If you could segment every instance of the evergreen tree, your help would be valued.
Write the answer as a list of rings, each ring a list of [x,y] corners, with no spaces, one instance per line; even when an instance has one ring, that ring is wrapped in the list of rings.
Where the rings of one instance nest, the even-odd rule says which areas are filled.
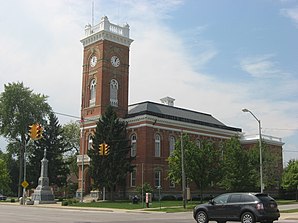
[[[125,181],[128,172],[131,172],[133,169],[131,162],[134,159],[129,155],[130,149],[130,144],[128,139],[127,141],[126,130],[126,123],[119,120],[116,113],[113,109],[113,107],[109,106],[106,111],[97,123],[96,130],[95,134],[93,138],[93,148],[87,152],[91,159],[90,166],[90,175],[94,181],[94,187],[99,189],[105,187],[109,192],[110,190],[111,200],[115,199],[114,198],[113,193],[117,187],[115,186],[123,185]],[[109,151],[108,155],[104,156],[100,155],[99,151],[99,147],[101,143],[106,143],[109,147]]]
[[[52,113],[50,113],[48,123],[44,127],[43,138],[39,140],[34,141],[34,145],[27,149],[31,150],[28,158],[29,162],[28,169],[28,180],[33,183],[33,187],[36,187],[40,176],[41,165],[41,161],[44,156],[44,148],[47,152],[46,154],[46,158],[48,161],[48,173],[49,181],[51,185],[55,185],[59,187],[65,186],[67,182],[67,177],[69,173],[68,163],[64,157],[64,152],[65,154],[68,150],[67,144],[62,136],[62,128],[58,121],[57,117]]]

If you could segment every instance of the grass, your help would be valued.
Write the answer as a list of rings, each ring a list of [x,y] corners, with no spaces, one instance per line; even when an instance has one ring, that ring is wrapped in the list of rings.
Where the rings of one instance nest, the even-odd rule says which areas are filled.
[[[146,208],[146,204],[144,202],[143,206],[141,201],[137,204],[132,204],[132,202],[125,200],[127,201],[103,201],[87,203],[73,203],[69,206],[87,207],[102,208],[112,208],[123,209],[136,210],[141,209],[159,211],[173,212],[186,211],[183,207],[182,201],[164,201],[158,202],[160,201],[154,201],[150,204],[149,208]],[[192,208],[199,202],[190,201],[192,202],[188,202],[187,206],[187,210],[192,210]]]
[[[145,202],[144,202],[143,206],[141,201],[137,204],[132,204],[132,202],[127,200],[121,201],[102,201],[87,203],[73,203],[69,205],[71,206],[84,207],[105,208],[127,209],[130,210],[139,210],[144,209],[144,210],[168,212],[168,213],[175,212],[179,212],[192,211],[193,207],[200,203],[199,201],[188,201],[186,207],[186,209],[183,208],[183,204],[182,201],[154,201],[150,204],[149,208],[146,208],[146,206]],[[298,202],[294,200],[277,200],[278,204],[279,205],[294,204],[298,204]],[[283,213],[293,213],[298,212],[298,209],[291,209],[293,210],[288,210],[280,211]]]
[[[294,200],[276,200],[279,206],[280,205],[294,204],[298,204],[298,201]]]

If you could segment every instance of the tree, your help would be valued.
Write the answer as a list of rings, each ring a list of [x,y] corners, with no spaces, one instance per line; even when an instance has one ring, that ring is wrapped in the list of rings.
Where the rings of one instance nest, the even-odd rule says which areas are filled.
[[[143,183],[145,184],[137,186],[136,189],[137,195],[138,193],[140,197],[145,198],[146,193],[153,193],[153,189],[149,183],[145,182]],[[142,193],[143,191],[143,195]]]
[[[62,127],[63,131],[62,130],[62,135],[65,141],[68,142],[67,147],[67,149],[71,152],[71,156],[73,154],[77,154],[79,153],[80,145],[80,126],[78,122],[74,122],[72,121],[68,123],[63,125]]]
[[[0,192],[6,194],[10,193],[10,187],[9,187],[11,180],[9,176],[9,171],[8,173],[7,165],[1,154],[0,159]]]
[[[19,198],[21,194],[21,184],[23,177],[23,169],[24,153],[26,144],[29,140],[28,132],[29,126],[35,123],[42,123],[45,117],[51,110],[51,108],[47,102],[47,96],[39,94],[33,93],[33,91],[26,87],[24,87],[23,83],[10,83],[4,86],[4,92],[1,93],[0,98],[0,134],[7,138],[9,142],[16,142],[20,144],[20,149],[17,154],[19,158],[19,171],[18,194]]]
[[[78,173],[79,169],[77,163],[77,155],[79,154],[80,142],[80,127],[78,122],[71,122],[64,125],[63,124],[62,131],[63,129],[62,135],[65,141],[66,143],[67,141],[67,150],[69,150],[70,151],[66,154],[69,165],[70,173],[75,175],[78,179]]]
[[[200,190],[201,200],[203,190],[217,180],[219,174],[218,170],[220,155],[218,150],[212,141],[202,140],[199,147],[194,141],[191,141],[188,135],[184,134],[183,137],[183,142],[185,173],[186,177],[188,181],[193,181],[197,186]],[[181,139],[175,143],[175,149],[172,155],[168,158],[169,164],[169,178],[176,182],[181,182]]]
[[[114,199],[113,194],[115,190],[117,185],[123,185],[125,181],[128,172],[132,172],[133,168],[132,162],[133,158],[129,156],[130,148],[130,144],[128,139],[127,141],[126,130],[126,123],[119,120],[116,113],[113,108],[114,107],[109,106],[103,115],[97,123],[95,134],[92,139],[93,143],[92,144],[93,148],[87,152],[91,159],[90,166],[90,175],[94,180],[94,187],[99,188],[105,187],[110,191],[111,199],[112,201]],[[108,144],[109,148],[109,153],[105,156],[101,156],[99,153],[99,146],[103,143]]]
[[[233,137],[226,141],[224,145],[223,166],[222,165],[223,172],[223,176],[221,180],[220,185],[224,187],[226,190],[233,191],[250,191],[256,189],[257,179],[257,175],[256,170],[250,159],[248,152],[242,148],[238,137]]]
[[[266,143],[262,141],[262,165],[263,181],[263,185],[270,189],[271,188],[275,187],[281,179],[277,179],[276,169],[277,167],[278,157],[271,152],[269,147]],[[258,179],[260,179],[260,153],[259,146],[255,145],[252,149],[248,151],[249,153],[249,158],[251,161],[252,167],[254,167]],[[257,184],[259,188],[260,186],[260,180],[257,180]]]
[[[48,163],[48,175],[50,184],[60,187],[66,186],[67,179],[69,172],[68,164],[64,158],[64,154],[69,151],[68,145],[65,141],[62,136],[62,128],[58,121],[57,117],[52,113],[50,113],[48,123],[44,127],[43,138],[34,142],[34,144],[29,148],[31,149],[29,157],[28,172],[28,179],[32,182],[34,187],[37,186],[37,182],[40,175],[41,160],[43,159],[44,155],[44,148],[47,151],[46,156]]]
[[[288,164],[284,171],[282,178],[282,187],[288,190],[290,189],[294,189],[297,190],[298,188],[298,160],[290,160],[288,163]],[[297,200],[297,197],[296,198]]]
[[[0,150],[0,158],[2,158],[6,164],[6,166],[9,176],[10,179],[8,183],[9,183],[9,186],[8,186],[10,190],[8,191],[12,196],[16,196],[17,195],[18,187],[18,172],[19,168],[18,163],[13,154],[8,151],[6,153],[2,153]]]

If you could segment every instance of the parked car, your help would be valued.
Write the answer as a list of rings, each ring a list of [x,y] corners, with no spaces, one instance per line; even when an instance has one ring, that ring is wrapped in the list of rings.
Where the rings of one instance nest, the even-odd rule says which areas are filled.
[[[198,205],[194,208],[193,212],[193,216],[195,220],[199,223],[207,223],[210,221],[216,221],[219,223],[225,223],[228,221],[240,221],[243,223],[253,223],[257,222],[266,223],[272,223],[280,217],[279,209],[275,200],[267,194],[263,193],[228,193],[220,195],[213,199],[209,201],[209,203]]]
[[[6,200],[7,198],[7,197],[1,194],[0,195],[0,200]]]

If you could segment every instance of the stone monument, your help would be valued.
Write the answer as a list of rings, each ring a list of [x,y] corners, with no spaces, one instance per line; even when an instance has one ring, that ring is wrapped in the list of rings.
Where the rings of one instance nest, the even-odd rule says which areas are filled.
[[[46,149],[44,149],[44,156],[42,160],[41,161],[41,176],[40,176],[38,181],[38,185],[34,192],[32,196],[32,200],[34,203],[35,204],[47,204],[56,203],[56,201],[54,199],[54,195],[50,187],[49,187],[48,168],[48,161],[46,158]]]

